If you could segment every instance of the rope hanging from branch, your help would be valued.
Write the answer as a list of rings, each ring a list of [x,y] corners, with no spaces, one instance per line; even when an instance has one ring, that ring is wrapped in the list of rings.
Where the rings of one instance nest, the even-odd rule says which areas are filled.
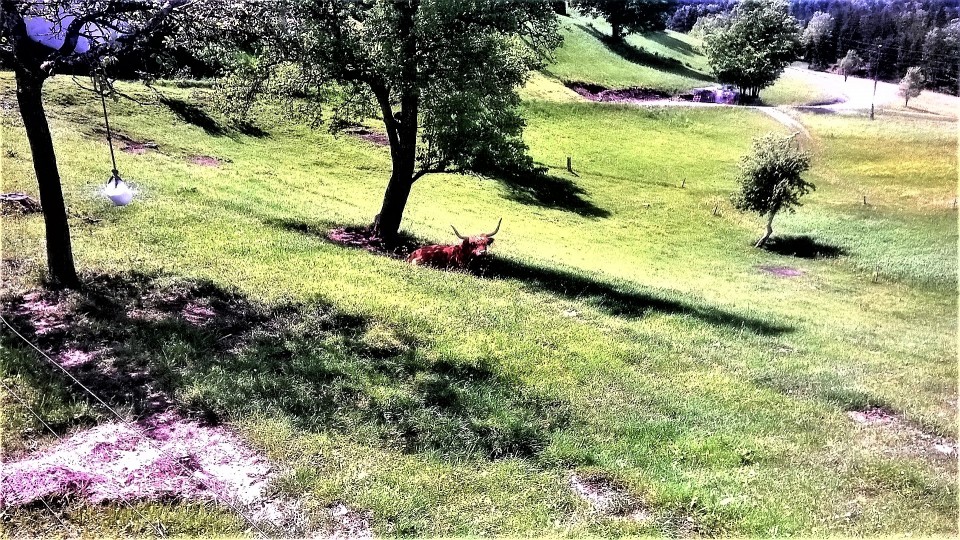
[[[106,96],[112,92],[112,88],[102,68],[93,72],[92,77],[94,89],[100,95],[104,120],[112,167],[111,174],[104,191],[105,195],[117,206],[124,206],[132,201],[133,192],[122,178],[119,173],[116,161],[112,135],[106,103]]]

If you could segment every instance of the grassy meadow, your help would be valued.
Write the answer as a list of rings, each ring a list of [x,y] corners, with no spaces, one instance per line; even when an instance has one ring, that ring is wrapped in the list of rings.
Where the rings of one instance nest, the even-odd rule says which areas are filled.
[[[554,61],[545,71],[551,76],[565,82],[587,82],[613,88],[634,87],[657,88],[671,93],[710,84],[712,80],[706,58],[699,52],[699,41],[685,34],[669,31],[627,35],[623,44],[611,44],[609,39],[611,28],[604,20],[587,17],[575,16],[561,18],[561,28],[564,41],[562,46],[556,51]]]
[[[699,536],[956,535],[957,525],[956,455],[940,456],[914,435],[956,440],[957,388],[957,131],[955,123],[895,118],[880,121],[799,113],[814,159],[810,177],[818,188],[795,214],[777,217],[771,250],[753,249],[761,218],[735,213],[729,203],[739,158],[758,134],[787,129],[759,111],[734,108],[646,108],[580,101],[556,79],[669,88],[703,84],[699,75],[608,60],[611,52],[578,24],[570,23],[555,64],[524,89],[525,138],[536,161],[550,169],[546,179],[510,180],[451,175],[428,175],[415,184],[402,228],[425,242],[450,242],[450,223],[466,234],[490,230],[503,217],[490,265],[482,275],[432,270],[329,242],[324,233],[335,226],[367,224],[378,209],[391,165],[387,148],[347,135],[335,136],[265,110],[250,129],[234,129],[213,111],[210,89],[158,86],[168,104],[109,103],[113,127],[132,139],[157,142],[158,150],[139,155],[118,152],[119,169],[139,190],[133,205],[115,208],[98,192],[110,171],[98,102],[63,76],[48,82],[46,100],[71,218],[76,259],[93,292],[71,294],[70,305],[122,307],[169,287],[191,287],[234,308],[230,326],[199,329],[179,321],[134,324],[114,313],[77,318],[76,340],[111,349],[118,364],[143,368],[186,414],[227,424],[281,467],[275,490],[318,509],[339,502],[370,512],[376,536]],[[46,367],[33,352],[4,331],[0,373],[62,435],[108,420],[102,409]],[[3,289],[9,299],[37,286],[45,262],[41,217],[2,217]],[[135,505],[172,535],[253,535],[228,507],[170,502]],[[15,104],[12,74],[0,74],[3,132],[2,191],[37,192],[29,151]],[[151,527],[125,506],[51,501],[57,515],[82,536],[149,534]],[[571,473],[600,475],[622,487],[649,518],[638,520],[596,512],[568,486]],[[12,459],[53,442],[27,410],[4,391],[0,409],[4,455]],[[42,505],[6,510],[3,535],[60,535],[62,530]],[[902,419],[903,430],[857,425],[847,413],[878,406]],[[688,38],[667,32],[655,42],[676,52]],[[140,85],[121,83],[121,90],[149,102],[156,96]],[[116,393],[111,404],[135,415],[136,399]],[[215,156],[220,166],[196,165],[193,156]],[[784,278],[769,268],[788,268],[798,275]]]

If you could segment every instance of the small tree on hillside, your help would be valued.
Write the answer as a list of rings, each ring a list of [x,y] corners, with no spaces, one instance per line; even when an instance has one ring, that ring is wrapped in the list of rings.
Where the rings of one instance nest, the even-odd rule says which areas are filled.
[[[771,133],[754,140],[752,152],[741,159],[739,176],[740,190],[732,196],[732,202],[737,209],[743,212],[755,212],[762,216],[767,216],[766,232],[757,242],[755,247],[762,247],[773,234],[772,223],[776,215],[782,211],[793,212],[800,204],[799,199],[810,191],[815,189],[815,185],[804,180],[801,176],[810,167],[810,154],[793,145],[795,135],[783,136]]]
[[[210,22],[210,39],[225,39],[224,61],[234,61],[232,75],[223,82],[228,103],[280,97],[286,103],[304,104],[314,112],[324,106],[333,112],[330,127],[335,131],[372,117],[380,117],[389,142],[393,168],[380,209],[370,228],[388,242],[395,241],[413,183],[426,174],[445,172],[522,172],[534,169],[521,137],[524,125],[517,90],[560,42],[557,21],[550,3],[518,0],[276,0],[269,2],[232,0],[245,8],[225,10],[220,18]]]
[[[666,26],[667,14],[676,4],[675,0],[577,0],[574,4],[581,13],[606,20],[612,27],[611,38],[616,41],[622,40],[625,35],[630,33],[663,30]]]
[[[14,70],[17,89],[17,101],[31,151],[45,225],[48,277],[55,286],[78,287],[79,283],[73,258],[69,227],[54,147],[42,100],[42,88],[45,81],[57,73],[88,73],[101,66],[104,59],[112,58],[140,47],[144,39],[164,26],[192,0],[78,0],[64,1],[0,0],[0,61]]]
[[[922,90],[923,84],[925,80],[922,70],[918,67],[910,67],[901,81],[899,85],[898,94],[905,99],[905,107],[908,105],[909,99],[919,96]]]
[[[711,67],[719,81],[736,85],[742,94],[754,98],[758,97],[760,90],[772,84],[780,75],[788,64],[795,59],[800,48],[800,34],[798,21],[789,14],[789,5],[786,0],[743,0],[735,6],[729,19],[717,19],[723,24],[709,31],[704,37],[704,49]]]
[[[841,72],[844,76],[844,81],[846,82],[849,75],[856,73],[861,70],[864,64],[863,60],[859,55],[856,50],[851,49],[840,62],[840,68]]]

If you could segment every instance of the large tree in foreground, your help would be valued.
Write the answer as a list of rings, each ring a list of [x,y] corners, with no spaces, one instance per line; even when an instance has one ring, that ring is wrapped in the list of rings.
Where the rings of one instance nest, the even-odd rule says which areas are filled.
[[[297,98],[287,103],[324,105],[331,112],[331,128],[342,128],[374,116],[382,122],[390,145],[392,171],[380,209],[371,229],[389,242],[396,238],[413,183],[426,174],[447,171],[489,173],[495,171],[533,169],[521,137],[524,121],[520,115],[517,89],[559,43],[556,18],[550,3],[515,0],[279,0],[272,2],[248,2],[239,19],[223,20],[210,30],[239,47],[242,54],[234,54],[234,70],[223,84],[228,96],[242,100],[284,95]],[[256,35],[245,34],[243,28],[256,27]]]
[[[740,190],[732,196],[732,202],[737,209],[743,212],[755,212],[762,216],[767,216],[766,233],[756,242],[756,247],[762,247],[773,234],[772,223],[776,215],[782,211],[794,212],[796,207],[801,206],[799,199],[810,191],[815,189],[815,185],[804,180],[801,175],[810,168],[810,154],[793,144],[795,135],[783,136],[771,133],[753,140],[752,152],[741,159],[739,172]]]
[[[136,48],[142,40],[166,23],[188,0],[0,0],[0,57],[5,65],[14,68],[17,89],[17,101],[31,151],[45,224],[48,276],[53,285],[65,287],[77,287],[79,282],[73,258],[69,227],[54,147],[42,100],[42,86],[49,77],[62,72],[88,74],[101,66],[102,61]]]
[[[756,98],[761,90],[775,82],[789,63],[795,60],[800,49],[800,34],[798,21],[790,15],[787,0],[743,0],[734,7],[729,19],[718,19],[722,24],[710,30],[704,37],[704,48],[709,64],[720,82],[734,84],[740,89],[741,94]]]
[[[666,27],[667,15],[676,4],[676,0],[576,0],[574,4],[578,10],[584,14],[604,19],[612,26],[612,40],[621,41],[625,35],[630,33],[662,30]]]

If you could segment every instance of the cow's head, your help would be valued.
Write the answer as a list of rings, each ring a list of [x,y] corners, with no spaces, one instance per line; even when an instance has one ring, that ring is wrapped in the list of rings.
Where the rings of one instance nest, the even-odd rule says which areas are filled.
[[[497,226],[493,232],[476,236],[468,237],[462,235],[451,225],[457,237],[463,240],[462,247],[465,253],[469,253],[471,257],[480,257],[486,254],[490,246],[494,241],[493,236],[498,232],[503,219],[501,217]]]

